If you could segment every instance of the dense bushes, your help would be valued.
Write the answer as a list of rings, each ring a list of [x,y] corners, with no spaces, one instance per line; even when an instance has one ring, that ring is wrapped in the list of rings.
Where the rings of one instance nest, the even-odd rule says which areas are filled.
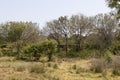
[[[55,51],[56,51],[57,44],[58,43],[53,40],[47,40],[40,43],[36,43],[31,45],[29,45],[23,48],[23,52],[21,53],[19,58],[24,60],[37,61],[38,61],[41,56],[43,55],[47,55],[48,57],[48,61],[51,61],[52,60],[52,56]]]
[[[110,51],[115,55],[120,55],[120,42],[118,41],[117,41],[113,43],[109,48]]]

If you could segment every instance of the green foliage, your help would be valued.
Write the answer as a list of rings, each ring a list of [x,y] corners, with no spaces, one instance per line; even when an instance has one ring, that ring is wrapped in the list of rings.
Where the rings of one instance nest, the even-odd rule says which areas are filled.
[[[56,69],[58,69],[58,65],[56,64],[54,64],[53,68]]]
[[[12,46],[14,46],[10,43],[6,43],[8,44],[2,44],[0,49],[1,53],[1,56],[16,56],[17,54],[14,50],[13,52]]]
[[[0,57],[4,56],[3,55],[2,51],[1,53],[0,51]]]
[[[113,69],[112,72],[113,75],[120,76],[120,70],[118,69]]]
[[[23,53],[20,55],[20,59],[26,60],[30,61],[28,60],[33,61],[34,60],[35,61],[39,60],[40,56],[41,56],[42,48],[40,43],[36,44],[32,44],[34,45],[25,46],[23,49]]]
[[[44,54],[45,56],[45,53],[48,57],[48,60],[51,61],[52,59],[53,54],[56,50],[57,43],[53,40],[48,41],[50,40],[45,40],[47,41],[43,41],[43,42],[30,45],[27,46],[23,48],[23,52],[20,56],[21,59],[26,60],[34,61],[38,61],[42,54]]]
[[[47,40],[43,42],[42,43],[43,49],[46,54],[47,52],[48,57],[48,61],[51,61],[52,59],[53,54],[57,49],[57,42],[54,40]]]
[[[74,57],[79,57],[80,53],[81,52],[75,52],[71,51],[67,53],[66,56],[67,57],[71,57],[69,58]]]
[[[24,23],[20,22],[21,23],[17,22],[10,22],[8,23],[9,25],[7,29],[8,35],[8,40],[12,41],[10,42],[14,42],[18,40],[19,40],[22,34],[22,33],[24,30],[26,26]]]
[[[76,70],[77,68],[76,64],[75,63],[72,67],[72,69]]]
[[[113,43],[109,48],[110,51],[115,55],[120,55],[120,42],[118,41],[117,41]]]
[[[119,8],[120,4],[120,0],[105,0],[108,2],[108,6],[111,8],[115,8],[117,11],[118,16],[117,16],[119,20],[120,18],[120,6]]]
[[[112,62],[112,56],[110,52],[111,51],[106,51],[104,57],[105,61],[109,66]]]
[[[49,68],[50,67],[53,65],[50,63],[47,64]]]
[[[62,58],[66,57],[66,52],[64,51],[59,51],[61,52],[57,53],[57,56],[61,58]]]

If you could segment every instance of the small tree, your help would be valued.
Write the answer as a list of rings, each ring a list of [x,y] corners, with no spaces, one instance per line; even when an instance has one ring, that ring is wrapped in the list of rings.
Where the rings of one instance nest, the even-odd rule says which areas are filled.
[[[54,40],[47,40],[42,43],[42,47],[44,48],[44,52],[47,53],[48,59],[48,61],[51,61],[52,59],[53,54],[56,50],[57,46],[57,42]]]

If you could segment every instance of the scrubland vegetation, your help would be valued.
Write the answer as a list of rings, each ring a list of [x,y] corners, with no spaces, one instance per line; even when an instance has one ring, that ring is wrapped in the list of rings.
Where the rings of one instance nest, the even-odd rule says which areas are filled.
[[[0,26],[0,80],[120,80],[120,38],[119,17],[119,13],[113,14],[114,13],[109,13],[107,14],[100,14],[93,16],[86,16],[82,14],[73,15],[69,17],[65,16],[62,16],[57,19],[48,22],[47,21],[45,26],[44,26],[42,30],[37,23],[29,22],[11,22],[1,23]],[[117,11],[119,12],[119,8]],[[111,3],[110,6],[112,5]]]

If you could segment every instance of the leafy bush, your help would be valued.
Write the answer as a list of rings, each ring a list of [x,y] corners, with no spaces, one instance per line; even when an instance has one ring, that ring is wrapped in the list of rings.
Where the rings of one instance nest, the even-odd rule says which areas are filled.
[[[43,42],[30,45],[24,47],[23,50],[22,54],[20,54],[20,59],[24,60],[33,61],[38,61],[39,59],[43,54],[43,52],[45,56],[45,53],[48,57],[48,61],[51,61],[52,59],[53,54],[56,50],[57,44],[57,42],[53,40],[45,40],[47,41],[43,41]]]
[[[67,53],[66,56],[67,57],[71,57],[69,58],[74,57],[79,57],[80,56],[80,52],[75,52],[71,51]]]
[[[45,53],[46,53],[48,57],[48,61],[51,61],[52,59],[53,54],[57,49],[57,42],[54,40],[47,40],[43,42],[42,43],[42,47],[45,49],[43,49]]]
[[[41,47],[42,49],[41,44],[37,43],[39,44],[34,44],[30,46],[27,46],[23,48],[23,52],[20,56],[20,59],[31,61],[35,60],[34,61],[40,60],[39,59],[41,55],[42,50]]]
[[[113,69],[112,72],[113,76],[114,75],[120,76],[120,70],[118,69]]]
[[[113,43],[109,48],[110,51],[115,55],[120,55],[120,42],[117,41]]]
[[[53,68],[56,69],[58,69],[58,65],[56,64],[54,64]]]

